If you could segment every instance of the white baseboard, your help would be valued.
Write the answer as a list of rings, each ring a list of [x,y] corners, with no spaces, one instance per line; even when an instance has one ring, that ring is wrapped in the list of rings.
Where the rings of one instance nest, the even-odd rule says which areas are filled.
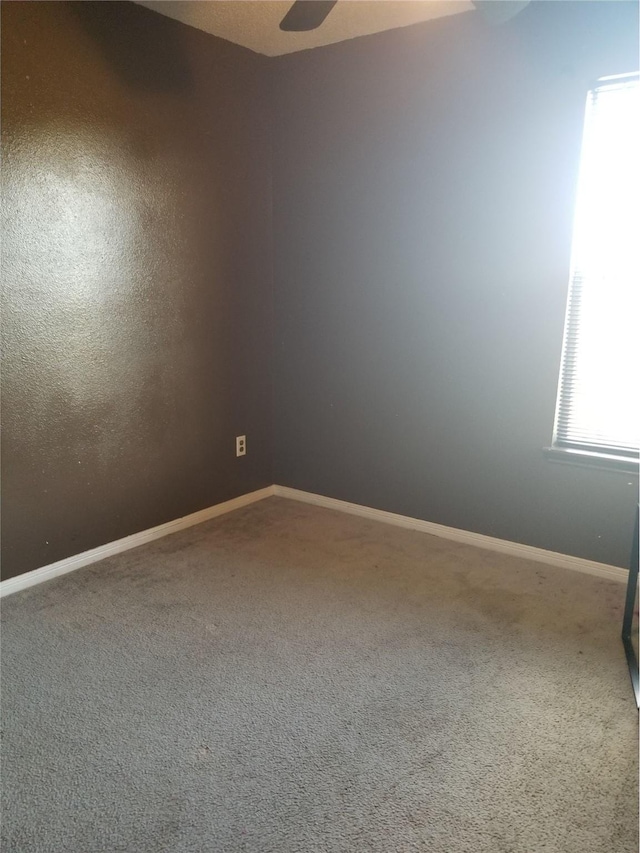
[[[626,583],[628,575],[627,570],[614,566],[545,550],[536,547],[499,539],[484,535],[347,502],[291,488],[276,485],[273,492],[277,496],[339,511],[448,539],[457,542],[553,566],[581,572],[610,580]]]
[[[233,511],[273,495],[274,486],[264,488],[238,497],[191,514],[123,538],[0,582],[0,598],[67,573],[109,557]]]
[[[339,511],[448,539],[457,542],[529,560],[585,573],[610,580],[626,583],[628,574],[627,570],[617,567],[504,540],[339,500],[287,487],[274,485],[238,497],[155,527],[140,532],[0,582],[0,598],[67,573],[109,557],[241,508],[273,495]]]

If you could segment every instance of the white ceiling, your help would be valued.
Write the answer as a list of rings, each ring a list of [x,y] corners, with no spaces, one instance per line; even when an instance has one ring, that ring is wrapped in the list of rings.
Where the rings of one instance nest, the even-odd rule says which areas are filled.
[[[472,4],[463,0],[339,0],[319,29],[304,33],[286,33],[279,30],[279,24],[294,0],[177,0],[138,0],[139,4],[190,25],[265,55],[274,56],[302,50],[471,10]]]

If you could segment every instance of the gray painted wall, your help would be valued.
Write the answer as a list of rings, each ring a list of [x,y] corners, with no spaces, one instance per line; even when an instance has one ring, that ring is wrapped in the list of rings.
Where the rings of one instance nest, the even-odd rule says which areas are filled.
[[[586,89],[596,77],[637,69],[637,5],[628,3],[536,3],[507,25],[490,29],[474,12],[277,59],[275,80],[276,388],[276,481],[281,484],[506,539],[618,565],[627,565],[638,479],[628,475],[548,462],[541,451],[551,440],[568,280],[573,207]]]
[[[622,474],[551,464],[541,456],[551,432],[567,285],[573,201],[586,88],[593,77],[637,67],[637,11],[633,3],[534,3],[508,26],[491,30],[471,13],[271,61],[128,3],[4,3],[2,36],[4,229],[3,260],[3,577],[8,577],[275,482],[471,530],[621,565],[626,563],[637,481]],[[271,339],[273,307],[277,314],[275,398],[277,442],[273,475]],[[271,180],[275,185],[276,290],[272,304]],[[232,437],[247,432],[250,454],[236,461]],[[276,121],[274,170],[270,160],[272,106]]]
[[[2,4],[3,247],[3,578],[18,574],[272,483],[271,411],[272,253],[269,111],[265,58],[130,3],[30,3]],[[236,460],[234,436],[247,434],[249,455]]]

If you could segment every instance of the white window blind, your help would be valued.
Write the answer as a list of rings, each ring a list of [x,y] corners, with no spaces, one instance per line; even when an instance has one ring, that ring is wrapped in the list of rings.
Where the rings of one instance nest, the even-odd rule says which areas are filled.
[[[554,447],[637,459],[640,428],[639,382],[640,354],[639,302],[640,276],[640,93],[638,74],[601,79],[588,95],[573,236],[572,263],[554,436]]]

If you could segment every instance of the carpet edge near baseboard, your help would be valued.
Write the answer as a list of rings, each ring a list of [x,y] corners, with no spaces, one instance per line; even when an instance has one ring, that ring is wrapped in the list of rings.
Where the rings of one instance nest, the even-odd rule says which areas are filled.
[[[33,570],[24,573],[0,582],[0,598],[41,583],[131,549],[244,507],[274,495],[274,486],[268,486],[262,489],[254,491],[165,523],[130,535]]]
[[[528,545],[495,538],[489,536],[368,507],[287,487],[274,485],[275,496],[298,501],[413,530],[468,545],[509,555],[552,566],[578,571],[598,577],[623,583],[627,583],[628,571],[619,567],[547,550]]]
[[[188,515],[24,573],[0,582],[0,598],[30,587],[187,528],[236,510],[272,496],[293,500],[417,531],[467,545],[505,554],[626,584],[628,573],[626,569],[585,559],[446,526],[284,486],[271,485]]]

